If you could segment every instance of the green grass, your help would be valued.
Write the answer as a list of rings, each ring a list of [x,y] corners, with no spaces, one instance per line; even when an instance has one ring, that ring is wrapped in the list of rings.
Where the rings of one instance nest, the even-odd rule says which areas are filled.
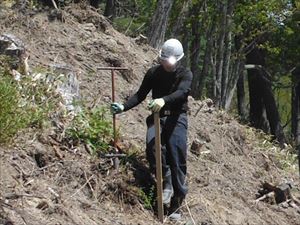
[[[155,187],[153,186],[151,186],[150,190],[147,194],[143,189],[140,188],[138,192],[139,197],[141,200],[143,204],[143,205],[145,208],[150,210],[154,208],[153,207],[155,199]]]
[[[272,135],[268,135],[261,131],[253,128],[247,128],[246,130],[246,134],[247,138],[251,141],[252,145],[256,148],[262,153],[266,153],[268,155],[272,155],[275,157],[276,161],[276,166],[285,171],[289,171],[296,172],[297,170],[297,153],[294,148],[290,145],[288,145],[283,149],[282,149],[275,143],[274,143]]]
[[[140,32],[144,30],[144,23],[139,21],[136,19],[128,17],[118,17],[113,20],[113,24],[114,28],[118,30],[120,32],[125,33],[130,36],[137,36],[139,33]]]
[[[54,90],[50,88],[47,84],[41,81],[40,82],[34,81],[30,77],[24,78],[19,81],[15,81],[10,73],[5,68],[0,66],[0,107],[1,111],[0,116],[0,144],[9,143],[18,131],[28,127],[36,127],[41,128],[44,123],[48,118],[49,113],[54,109],[57,99],[53,97]]]
[[[0,80],[0,107],[1,111],[0,118],[0,143],[8,142],[16,133],[19,130],[25,127],[28,123],[28,119],[22,112],[22,108],[18,106],[19,93],[18,93],[16,84],[6,75],[2,74]]]
[[[96,154],[100,151],[103,152],[107,152],[109,149],[109,143],[112,138],[113,132],[111,119],[107,109],[103,107],[96,107],[98,108],[90,109],[84,108],[74,119],[71,125],[67,131],[68,136],[81,142],[89,145],[92,149],[92,154]]]

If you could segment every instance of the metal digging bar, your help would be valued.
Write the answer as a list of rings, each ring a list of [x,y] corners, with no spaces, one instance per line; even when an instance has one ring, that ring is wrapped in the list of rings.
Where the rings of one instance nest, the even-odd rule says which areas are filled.
[[[113,142],[114,154],[108,154],[110,155],[108,156],[113,158],[114,167],[117,171],[119,168],[119,157],[124,155],[122,154],[120,154],[118,149],[117,146],[117,142],[116,123],[116,116],[117,115],[113,114]],[[115,102],[115,70],[128,70],[127,68],[123,67],[99,67],[96,69],[101,70],[111,70],[111,77],[112,95],[112,102]]]

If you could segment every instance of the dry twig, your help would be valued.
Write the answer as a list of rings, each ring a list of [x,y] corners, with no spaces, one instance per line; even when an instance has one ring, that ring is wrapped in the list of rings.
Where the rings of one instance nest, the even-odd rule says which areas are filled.
[[[93,174],[79,189],[64,201],[65,202],[66,202],[72,198],[82,190],[89,182],[94,176]]]
[[[191,219],[194,225],[196,225],[196,224],[192,215],[190,209],[186,200],[185,199],[185,204]]]

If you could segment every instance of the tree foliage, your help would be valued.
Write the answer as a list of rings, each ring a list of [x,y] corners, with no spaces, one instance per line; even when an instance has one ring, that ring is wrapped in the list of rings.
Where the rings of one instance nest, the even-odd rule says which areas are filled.
[[[290,130],[291,105],[290,101],[291,93],[285,91],[292,85],[291,72],[299,63],[300,42],[299,25],[300,14],[298,1],[288,0],[217,0],[213,1],[201,0],[174,0],[170,14],[167,18],[168,22],[165,39],[175,37],[182,41],[186,56],[183,62],[190,67],[194,75],[192,90],[192,95],[196,98],[211,97],[218,107],[227,110],[238,107],[231,103],[235,96],[238,81],[246,83],[247,79],[239,79],[245,75],[245,65],[247,56],[251,51],[258,50],[263,58],[263,63],[257,62],[263,69],[264,76],[268,77],[270,86],[268,99],[275,99],[276,103],[271,105],[278,108],[279,115],[278,119],[283,118],[285,128]],[[142,1],[136,1],[135,7],[129,7],[131,12],[135,12],[134,21],[143,21],[147,28],[153,19],[158,17],[154,15],[155,8],[161,1]],[[250,90],[239,90],[240,96],[247,96],[243,93]],[[150,32],[147,36],[151,40],[155,32]],[[146,34],[147,29],[140,29],[139,31]],[[247,87],[250,85],[246,84],[238,87]],[[239,105],[248,106],[247,102]],[[249,109],[239,111],[249,112]],[[247,115],[242,116],[247,120]]]

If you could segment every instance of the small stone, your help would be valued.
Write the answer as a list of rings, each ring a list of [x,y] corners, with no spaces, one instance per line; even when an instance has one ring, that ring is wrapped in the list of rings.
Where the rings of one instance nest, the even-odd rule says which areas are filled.
[[[191,148],[191,152],[197,156],[199,156],[201,154],[201,150],[203,146],[205,143],[205,142],[198,139],[195,139],[192,143]]]

